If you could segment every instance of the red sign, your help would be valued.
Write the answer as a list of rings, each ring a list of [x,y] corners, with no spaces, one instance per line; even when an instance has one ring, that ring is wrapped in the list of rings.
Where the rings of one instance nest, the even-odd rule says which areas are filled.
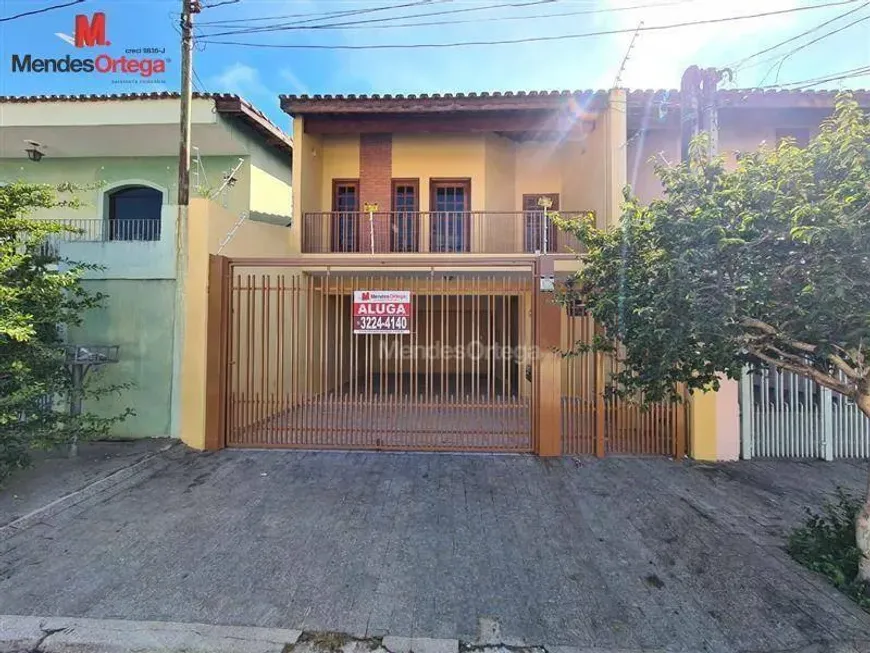
[[[409,334],[412,316],[410,291],[354,291],[352,310],[353,334]]]
[[[106,17],[104,12],[95,12],[89,22],[87,15],[76,15],[75,20],[74,45],[78,48],[86,47],[107,46],[112,45],[106,38]]]

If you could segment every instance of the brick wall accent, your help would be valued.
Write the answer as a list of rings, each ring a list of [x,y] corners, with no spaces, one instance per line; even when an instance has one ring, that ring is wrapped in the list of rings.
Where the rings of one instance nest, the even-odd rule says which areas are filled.
[[[362,210],[365,203],[377,203],[382,214],[374,217],[375,252],[390,252],[390,220],[387,214],[391,209],[392,155],[392,134],[360,134],[360,209]],[[366,217],[360,227],[360,251],[370,251],[368,218]]]

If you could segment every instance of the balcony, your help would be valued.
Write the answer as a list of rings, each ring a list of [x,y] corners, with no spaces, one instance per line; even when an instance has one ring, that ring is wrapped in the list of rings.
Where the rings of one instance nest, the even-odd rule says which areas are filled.
[[[316,212],[303,214],[302,235],[302,253],[414,253],[457,254],[472,253],[495,254],[545,253],[568,254],[581,251],[581,245],[574,237],[557,229],[550,215],[539,212],[502,212],[488,211],[442,212]],[[578,219],[585,216],[590,212],[562,211],[559,215],[566,219]]]
[[[160,219],[152,218],[131,219],[67,218],[52,220],[65,226],[71,230],[52,234],[46,240],[45,246],[65,259],[92,264],[96,267],[86,273],[86,278],[103,279],[113,278],[130,279],[171,279],[175,277],[175,207],[163,207]]]
[[[52,221],[59,223],[72,230],[57,233],[50,236],[49,240],[53,242],[94,242],[117,241],[159,241],[161,237],[161,220],[152,218],[132,219],[117,219],[113,220],[66,218]]]

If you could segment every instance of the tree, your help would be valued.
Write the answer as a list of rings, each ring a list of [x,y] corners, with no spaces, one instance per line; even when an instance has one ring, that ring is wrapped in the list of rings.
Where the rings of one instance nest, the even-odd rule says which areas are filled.
[[[64,197],[76,189],[68,184],[57,187],[24,183],[0,185],[0,481],[13,469],[26,465],[30,448],[44,447],[105,434],[108,428],[131,411],[112,418],[103,418],[88,414],[73,416],[55,406],[55,398],[68,398],[72,387],[71,375],[65,363],[62,327],[80,324],[84,312],[101,304],[104,295],[88,292],[81,284],[82,274],[93,266],[60,259],[51,239],[73,230],[51,220],[33,219],[33,212],[77,207],[81,204],[72,196]],[[84,388],[84,396],[98,396],[124,386]]]
[[[561,221],[560,226],[575,235],[586,247],[582,268],[570,282],[562,301],[581,301],[606,334],[594,347],[618,340],[622,370],[612,379],[621,394],[641,392],[648,402],[677,397],[678,384],[692,391],[718,389],[722,377],[738,379],[745,364],[767,364],[809,377],[822,386],[849,397],[870,417],[870,122],[849,95],[841,95],[832,116],[822,123],[819,134],[803,149],[791,141],[740,156],[730,171],[722,157],[710,157],[703,136],[692,144],[688,162],[655,168],[664,190],[662,198],[643,206],[627,188],[620,226],[600,231],[592,221]],[[862,556],[858,578],[870,582],[870,487],[858,521],[856,537]]]

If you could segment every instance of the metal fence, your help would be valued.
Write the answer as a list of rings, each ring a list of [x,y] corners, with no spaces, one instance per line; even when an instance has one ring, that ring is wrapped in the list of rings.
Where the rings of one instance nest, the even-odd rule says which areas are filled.
[[[870,458],[870,421],[851,400],[820,386],[810,379],[791,373],[764,366],[745,370],[740,386],[742,458],[822,458],[826,460],[837,458]]]
[[[66,218],[51,221],[66,226],[70,230],[52,234],[48,239],[50,243],[63,242],[93,242],[116,241],[159,241],[161,236],[161,219],[155,218],[115,219],[107,220],[99,218]]]
[[[360,211],[304,213],[302,224],[302,253],[369,253],[382,252],[405,253],[421,252],[457,254],[470,252],[489,253],[567,253],[582,251],[582,245],[570,234],[557,230],[551,214],[537,211],[514,212],[468,211],[361,212]],[[585,217],[590,212],[560,212],[560,216],[566,219]]]

